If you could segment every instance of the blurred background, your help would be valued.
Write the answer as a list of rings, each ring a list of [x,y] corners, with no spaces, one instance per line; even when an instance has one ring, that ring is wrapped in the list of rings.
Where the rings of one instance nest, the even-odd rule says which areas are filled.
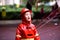
[[[30,9],[33,11],[33,16],[34,14],[33,19],[39,18],[37,19],[41,18],[41,16],[42,14],[45,15],[49,15],[51,11],[52,11],[58,8],[58,4],[59,0],[58,1],[54,0],[0,0],[0,20],[15,20],[20,19],[20,12],[22,8],[26,7]],[[36,16],[39,15],[39,17]],[[43,13],[41,13],[42,11]],[[29,7],[30,7],[31,8],[29,8]],[[40,14],[41,14],[41,15],[40,16]]]
[[[30,11],[31,9],[33,13],[32,16],[33,14],[32,19],[32,23],[36,25],[38,27],[36,27],[40,35],[41,39],[42,40],[60,40],[60,0],[0,0],[0,40],[15,40],[16,29],[21,22],[21,19],[20,15],[21,9],[25,7],[29,9]]]

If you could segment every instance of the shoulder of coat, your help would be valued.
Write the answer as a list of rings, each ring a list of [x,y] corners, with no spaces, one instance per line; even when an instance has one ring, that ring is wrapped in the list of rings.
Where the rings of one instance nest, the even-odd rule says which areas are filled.
[[[35,25],[33,24],[31,24],[31,27],[35,28]]]
[[[22,22],[20,25],[19,23],[19,27],[23,27],[23,26]]]
[[[30,25],[34,26],[36,25],[32,24]]]

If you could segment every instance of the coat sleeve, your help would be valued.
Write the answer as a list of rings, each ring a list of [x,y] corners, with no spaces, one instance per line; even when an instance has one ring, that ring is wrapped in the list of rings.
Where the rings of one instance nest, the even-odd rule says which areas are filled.
[[[16,30],[16,36],[15,40],[21,40],[21,34],[20,29],[22,29],[18,26]]]
[[[40,37],[36,29],[36,27],[34,31],[35,31],[35,40],[40,40]]]

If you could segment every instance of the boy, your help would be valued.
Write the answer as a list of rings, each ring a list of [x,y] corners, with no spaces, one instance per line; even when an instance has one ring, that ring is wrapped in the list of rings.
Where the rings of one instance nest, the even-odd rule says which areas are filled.
[[[20,26],[17,27],[16,34],[16,39],[14,40],[40,40],[40,38],[36,30],[35,25],[34,26],[31,22],[31,17],[32,11],[28,10],[30,9],[24,8],[23,8],[21,12],[22,23],[18,25]]]

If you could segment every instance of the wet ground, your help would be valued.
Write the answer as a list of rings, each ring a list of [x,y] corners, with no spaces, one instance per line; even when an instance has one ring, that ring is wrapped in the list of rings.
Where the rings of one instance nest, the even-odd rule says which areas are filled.
[[[39,26],[37,29],[40,35],[41,40],[60,40],[60,22],[58,22],[58,25],[54,25],[54,23],[53,22],[49,22],[49,23],[45,25],[42,27]],[[16,29],[18,25],[19,24],[8,24],[4,25],[0,25],[0,40],[15,40],[15,37]],[[35,25],[37,22],[34,22]],[[37,25],[38,25],[38,24],[37,23]]]

